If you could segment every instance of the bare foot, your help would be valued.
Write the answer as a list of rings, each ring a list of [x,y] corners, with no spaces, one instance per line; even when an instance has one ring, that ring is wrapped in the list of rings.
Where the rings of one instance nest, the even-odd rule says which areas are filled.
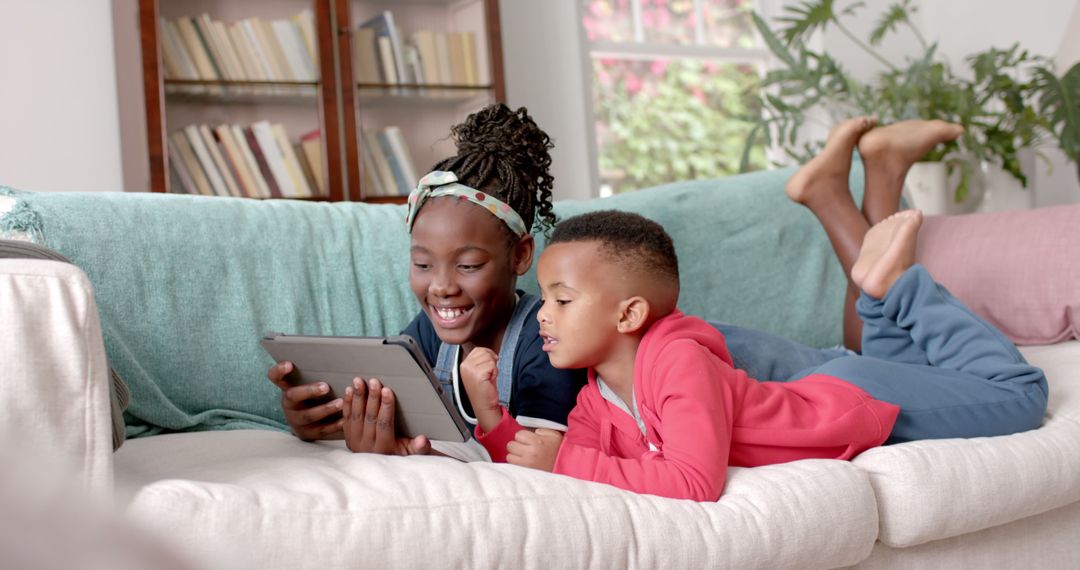
[[[918,230],[922,222],[922,213],[918,210],[906,210],[894,214],[870,229],[865,236],[859,255],[851,270],[852,282],[870,296],[881,299],[892,285],[914,261]]]
[[[858,141],[858,149],[867,169],[879,168],[891,175],[903,178],[911,165],[922,158],[937,144],[955,140],[963,133],[964,128],[960,125],[939,120],[908,120],[873,129]]]
[[[786,192],[791,201],[806,205],[824,195],[832,196],[837,193],[850,194],[848,180],[851,163],[852,153],[861,136],[876,124],[876,118],[863,116],[843,121],[831,131],[824,149],[810,161],[799,169],[786,185]]]

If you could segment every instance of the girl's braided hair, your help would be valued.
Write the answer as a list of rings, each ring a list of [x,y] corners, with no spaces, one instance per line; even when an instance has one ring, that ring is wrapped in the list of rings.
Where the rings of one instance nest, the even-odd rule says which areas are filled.
[[[459,153],[436,164],[433,170],[452,171],[461,183],[489,194],[506,203],[519,214],[530,232],[535,224],[540,230],[552,227],[556,220],[552,207],[553,176],[549,172],[551,158],[548,151],[554,146],[546,132],[540,129],[524,107],[514,111],[501,102],[488,106],[468,116],[464,122],[452,127],[451,133]]]

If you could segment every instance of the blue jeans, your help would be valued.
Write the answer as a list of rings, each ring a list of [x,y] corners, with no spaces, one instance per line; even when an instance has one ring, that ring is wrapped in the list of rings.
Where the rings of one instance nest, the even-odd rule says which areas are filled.
[[[923,267],[915,264],[900,277],[881,300],[862,294],[855,306],[864,321],[862,355],[844,354],[834,349],[815,349],[782,339],[766,339],[766,333],[732,329],[734,341],[728,340],[733,360],[756,379],[791,380],[815,373],[837,377],[862,388],[876,399],[899,405],[901,411],[887,443],[926,439],[1004,435],[1034,429],[1041,424],[1047,404],[1048,388],[1043,370],[1028,364],[1013,344],[1002,333],[969,310],[930,277]],[[788,373],[800,364],[807,364],[800,372]]]
[[[856,353],[841,347],[820,349],[811,347],[778,335],[749,328],[713,321],[709,322],[723,334],[735,367],[746,371],[749,376],[760,381],[789,381],[807,369],[816,368],[831,360]]]

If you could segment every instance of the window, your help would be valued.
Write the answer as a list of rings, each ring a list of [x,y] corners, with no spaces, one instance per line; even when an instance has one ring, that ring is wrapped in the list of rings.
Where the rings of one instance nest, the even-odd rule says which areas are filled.
[[[750,15],[753,8],[751,0],[581,0],[582,22],[591,65],[593,114],[601,196],[625,192],[668,182],[725,176],[739,171],[746,139],[753,125],[744,118],[757,115],[757,86],[769,53],[759,44]],[[766,165],[764,146],[757,146],[749,155],[750,168],[759,169]]]

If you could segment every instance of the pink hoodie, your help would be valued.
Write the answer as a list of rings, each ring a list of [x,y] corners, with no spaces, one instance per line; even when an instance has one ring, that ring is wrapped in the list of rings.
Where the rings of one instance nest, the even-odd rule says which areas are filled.
[[[553,471],[638,492],[701,501],[717,501],[723,489],[728,466],[757,466],[810,458],[849,459],[869,448],[882,444],[890,434],[900,408],[874,399],[860,388],[831,376],[813,374],[793,382],[758,382],[733,366],[721,332],[699,318],[686,316],[677,310],[653,324],[639,344],[634,367],[634,398],[647,431],[644,437],[633,417],[601,396],[594,369],[589,371],[589,383],[580,391]]]

